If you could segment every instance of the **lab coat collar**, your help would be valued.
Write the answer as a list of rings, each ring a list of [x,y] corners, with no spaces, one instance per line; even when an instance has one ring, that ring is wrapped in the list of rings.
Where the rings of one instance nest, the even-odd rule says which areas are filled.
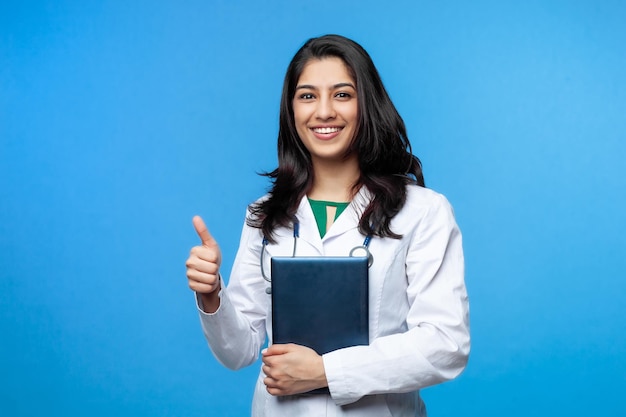
[[[297,217],[300,224],[300,239],[301,239],[317,249],[320,255],[324,255],[323,242],[340,236],[347,232],[358,228],[359,219],[371,200],[373,194],[363,185],[357,193],[351,203],[333,224],[322,239],[320,236],[313,212],[308,199],[306,196],[301,200],[297,213]]]

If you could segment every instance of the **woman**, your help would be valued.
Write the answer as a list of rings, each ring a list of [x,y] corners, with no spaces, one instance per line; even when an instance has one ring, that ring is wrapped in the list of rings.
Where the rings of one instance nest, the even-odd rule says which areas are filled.
[[[268,175],[274,182],[269,194],[250,206],[228,288],[219,277],[221,258],[219,247],[199,217],[192,220],[203,245],[194,247],[186,264],[190,288],[196,292],[202,328],[216,359],[229,368],[237,369],[255,362],[268,334],[270,346],[262,352],[263,365],[257,382],[252,409],[252,416],[426,416],[419,389],[456,377],[464,369],[469,352],[468,301],[465,287],[461,236],[449,204],[443,196],[425,188],[420,163],[412,153],[403,122],[389,98],[371,58],[361,46],[341,36],[331,35],[310,39],[295,55],[287,70],[281,100],[278,145],[279,167]],[[293,344],[271,345],[270,300],[260,266],[262,248],[264,259],[292,254],[295,221],[300,225],[296,256],[342,256],[371,234],[370,250],[375,260],[369,270],[369,345],[344,348],[320,356],[308,347]],[[330,394],[299,395],[326,386]]]

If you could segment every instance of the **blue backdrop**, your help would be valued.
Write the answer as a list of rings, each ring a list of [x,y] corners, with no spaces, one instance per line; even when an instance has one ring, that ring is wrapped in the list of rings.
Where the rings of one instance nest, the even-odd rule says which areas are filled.
[[[3,1],[0,10],[0,416],[244,416],[248,412],[257,366],[233,373],[214,361],[203,339],[183,266],[190,247],[198,241],[191,224],[193,214],[201,214],[222,246],[227,271],[235,254],[246,204],[265,192],[268,183],[255,173],[274,168],[279,96],[284,72],[291,57],[307,38],[331,32],[354,38],[370,52],[407,126],[416,154],[423,160],[427,185],[445,194],[454,206],[464,236],[474,349],[466,372],[456,381],[423,390],[431,416],[621,416],[626,385],[626,215],[626,177],[623,173],[626,152],[626,3],[620,1],[338,1],[108,1],[98,2],[60,1]]]

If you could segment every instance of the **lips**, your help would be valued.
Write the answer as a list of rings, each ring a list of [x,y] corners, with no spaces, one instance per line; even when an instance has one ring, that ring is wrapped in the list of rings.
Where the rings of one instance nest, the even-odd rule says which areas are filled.
[[[341,127],[335,127],[337,126],[331,127],[326,126],[324,127],[318,127],[310,128],[316,138],[320,140],[327,141],[333,139],[339,135],[343,128]]]

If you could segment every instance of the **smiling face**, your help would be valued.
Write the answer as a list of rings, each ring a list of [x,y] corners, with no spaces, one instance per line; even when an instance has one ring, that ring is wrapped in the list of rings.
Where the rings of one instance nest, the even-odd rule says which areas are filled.
[[[294,119],[298,135],[311,155],[313,163],[323,162],[336,162],[345,161],[352,140],[356,131],[358,120],[358,107],[356,85],[345,64],[340,58],[329,57],[321,59],[313,59],[307,63],[298,81],[293,99]]]

